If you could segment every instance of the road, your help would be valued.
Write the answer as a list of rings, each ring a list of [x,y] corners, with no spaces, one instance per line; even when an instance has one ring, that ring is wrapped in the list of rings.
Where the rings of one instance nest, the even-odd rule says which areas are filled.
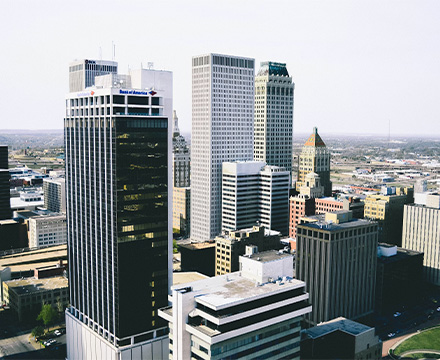
[[[3,358],[9,355],[24,353],[35,350],[33,346],[29,342],[29,332],[14,336],[4,338],[0,340],[0,358]]]

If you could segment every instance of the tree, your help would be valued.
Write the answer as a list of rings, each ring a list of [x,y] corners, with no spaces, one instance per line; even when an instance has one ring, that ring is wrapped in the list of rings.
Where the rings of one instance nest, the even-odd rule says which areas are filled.
[[[43,334],[44,336],[44,328],[41,326],[37,326],[32,330],[31,335],[35,337],[36,339],[42,336]]]
[[[40,313],[37,318],[37,320],[39,320],[43,321],[44,325],[47,327],[50,325],[57,319],[58,313],[50,304],[43,304],[42,309]]]

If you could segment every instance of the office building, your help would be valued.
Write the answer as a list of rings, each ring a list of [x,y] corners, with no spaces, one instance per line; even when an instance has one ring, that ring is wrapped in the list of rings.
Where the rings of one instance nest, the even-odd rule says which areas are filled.
[[[10,173],[8,169],[8,145],[0,145],[0,220],[10,219],[12,216],[10,201]]]
[[[191,159],[191,238],[198,242],[213,239],[221,232],[222,211],[221,207],[222,185],[222,163],[227,162],[253,159],[254,87],[254,59],[232,56],[213,54],[193,57],[192,62],[192,124]]]
[[[306,318],[307,322],[312,325],[327,321],[339,316],[355,319],[371,314],[374,310],[374,297],[377,255],[377,223],[359,219],[352,219],[351,211],[340,211],[311,217],[310,222],[299,224],[297,228],[296,244],[297,248],[296,263],[296,277],[306,283],[306,289],[309,293],[313,309],[311,315]]]
[[[3,295],[4,303],[9,306],[18,316],[19,321],[34,321],[41,310],[43,304],[49,304],[56,308],[64,309],[69,302],[69,292],[68,279],[62,276],[39,279],[35,278],[22,278],[3,282]]]
[[[296,227],[300,222],[302,217],[313,215],[315,214],[315,210],[317,198],[322,197],[324,193],[324,188],[321,184],[319,175],[312,172],[306,175],[304,184],[299,189],[299,194],[290,197],[289,202],[289,237],[294,238],[296,237]]]
[[[145,69],[132,71],[127,76],[111,74],[95,77],[95,87],[68,94],[66,100],[65,134],[66,184],[70,302],[71,306],[66,312],[67,342],[67,359],[112,358],[162,358],[167,346],[167,328],[165,322],[157,316],[157,309],[167,305],[168,290],[172,280],[172,188],[171,184],[172,118],[172,72]]]
[[[301,186],[303,186],[306,180],[307,175],[312,172],[318,174],[320,178],[321,184],[324,188],[324,196],[332,196],[332,184],[330,180],[330,153],[321,137],[319,136],[317,128],[313,127],[313,132],[305,143],[299,157],[298,172],[298,176],[296,184],[296,190],[299,191]]]
[[[215,242],[211,240],[207,242],[201,242],[179,243],[178,249],[181,255],[181,263],[180,267],[182,272],[197,272],[205,275],[210,277],[215,275]]]
[[[254,160],[266,162],[269,165],[282,167],[290,173],[292,172],[293,140],[293,123],[294,91],[295,85],[292,81],[292,78],[287,71],[286,64],[273,62],[268,61],[260,63],[260,68],[255,78],[255,104],[254,127]]]
[[[181,236],[187,237],[190,232],[190,204],[191,198],[190,196],[191,192],[189,187],[173,187],[173,233],[179,234]]]
[[[301,359],[307,360],[352,359],[359,360],[364,359],[378,360],[382,359],[382,342],[375,333],[375,328],[341,317],[340,317],[303,331],[301,338]]]
[[[95,77],[103,75],[112,73],[117,74],[118,70],[118,66],[117,62],[112,61],[100,60],[93,60],[84,59],[80,60],[75,60],[69,64],[69,92],[77,92],[82,91],[89,87],[95,85]]]
[[[288,198],[290,178],[289,172],[279,167],[266,165],[264,162],[250,161],[238,161],[236,162],[227,162],[223,163],[222,194],[222,231],[238,230],[252,227],[258,223],[268,229],[278,231],[287,236],[288,231]]]
[[[5,220],[0,220],[0,251],[5,251],[13,249],[27,248],[29,246],[28,239],[28,234],[26,225],[21,221],[17,221],[13,219],[7,219]]]
[[[419,300],[421,288],[423,280],[423,253],[416,251],[400,248],[394,245],[380,243],[378,247],[377,262],[375,299],[375,312],[379,314],[384,313],[391,313],[396,311],[396,308],[410,304]]]
[[[173,116],[173,187],[190,187],[190,150],[186,140],[180,133],[178,125],[178,118],[174,109]]]
[[[60,213],[61,212],[65,213],[66,211],[65,183],[65,179],[60,177],[56,178],[47,178],[43,179],[44,206],[48,210],[54,212]]]
[[[404,188],[387,187],[383,187],[380,194],[372,194],[367,196],[364,201],[364,217],[378,222],[378,241],[399,246],[402,246],[402,229],[404,205],[413,202],[413,189],[408,187]]]
[[[173,286],[171,299],[172,305],[160,310],[160,315],[169,322],[170,332],[170,359],[177,359],[272,358],[299,359],[301,322],[304,315],[311,311],[304,282],[293,279],[293,260],[292,255],[272,251],[239,258],[241,271],[216,277]]]
[[[233,231],[225,231],[225,234],[215,237],[216,253],[215,276],[239,271],[239,257],[245,254],[247,246],[251,246],[257,251],[278,250],[284,247],[280,242],[280,232],[267,229],[262,226],[255,226],[251,228]]]
[[[29,248],[37,248],[45,246],[50,246],[62,244],[67,242],[67,229],[66,214],[52,213],[51,214],[32,217],[28,218],[29,236]]]
[[[435,285],[440,286],[440,195],[430,194],[427,198],[427,205],[413,204],[408,204],[404,206],[402,245],[403,248],[424,253],[423,270],[425,280]]]

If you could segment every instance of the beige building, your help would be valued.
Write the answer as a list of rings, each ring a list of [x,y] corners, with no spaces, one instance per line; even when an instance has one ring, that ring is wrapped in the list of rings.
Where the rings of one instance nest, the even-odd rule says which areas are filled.
[[[226,231],[224,235],[217,236],[215,239],[216,247],[216,268],[215,275],[221,275],[230,273],[239,270],[239,256],[244,255],[246,250],[246,246],[253,245],[257,247],[259,251],[264,251],[272,249],[279,249],[283,246],[280,245],[280,232],[266,229],[262,226],[254,226],[251,228],[234,231]]]
[[[332,192],[332,184],[330,180],[330,153],[325,144],[319,135],[316,127],[314,127],[313,132],[305,143],[299,157],[298,176],[296,186],[296,190],[299,191],[301,187],[305,185],[306,181],[306,176],[311,173],[315,173],[319,175],[321,184],[324,188],[324,196],[331,196]]]
[[[191,195],[190,187],[173,187],[173,232],[178,233],[183,236],[189,236],[190,228],[190,193]]]
[[[364,218],[374,220],[378,222],[378,230],[379,242],[383,242],[400,246],[402,245],[402,226],[404,205],[413,201],[413,189],[408,187],[404,188],[393,188],[383,187],[380,194],[372,194],[367,196],[364,201]]]
[[[424,253],[424,275],[426,280],[431,283],[440,286],[440,205],[440,195],[428,195],[427,205],[413,204],[404,206],[403,230],[402,239],[402,247],[408,249]]]
[[[43,304],[48,304],[52,305],[56,308],[60,304],[65,308],[69,302],[69,298],[68,279],[62,276],[54,277],[40,279],[32,278],[25,278],[3,282],[3,302],[18,314],[19,321],[31,319],[40,312]]]
[[[44,246],[51,246],[67,243],[67,231],[66,214],[51,214],[49,215],[42,215],[28,218],[29,234],[29,248],[38,248]]]

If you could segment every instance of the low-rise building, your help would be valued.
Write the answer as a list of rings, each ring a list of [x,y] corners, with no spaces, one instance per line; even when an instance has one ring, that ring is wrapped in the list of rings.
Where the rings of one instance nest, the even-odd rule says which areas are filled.
[[[207,276],[215,276],[215,241],[210,241],[208,242],[201,242],[179,243],[178,247],[181,254],[181,272],[189,272],[193,271],[201,273]]]
[[[280,358],[299,359],[301,322],[305,314],[311,311],[304,282],[293,279],[293,257],[289,254],[281,254],[275,250],[240,258],[241,271],[172,287],[171,306],[160,310],[158,315],[169,322],[170,334],[170,359],[189,359],[258,358]]]
[[[191,192],[190,187],[173,187],[173,232],[185,237],[188,237],[190,232],[190,196]]]
[[[263,251],[276,249],[277,250],[285,247],[280,242],[280,232],[267,229],[263,226],[254,226],[251,228],[234,231],[227,231],[222,235],[215,237],[216,254],[215,275],[221,275],[233,272],[239,270],[239,257],[245,254],[246,246],[253,245],[257,247],[259,251]]]
[[[53,214],[43,215],[29,218],[28,222],[29,230],[29,248],[38,248],[44,246],[49,246],[62,244],[67,242],[67,230],[66,215],[57,213]]]
[[[382,359],[382,343],[378,336],[375,335],[375,328],[341,317],[340,317],[303,331],[301,338],[301,359],[305,360],[332,359],[378,359]]]
[[[18,314],[19,321],[33,319],[41,310],[43,304],[49,304],[55,307],[59,306],[63,309],[69,302],[68,279],[62,276],[41,279],[27,278],[12,280],[3,282],[3,295],[4,303],[9,306],[14,311]]]

